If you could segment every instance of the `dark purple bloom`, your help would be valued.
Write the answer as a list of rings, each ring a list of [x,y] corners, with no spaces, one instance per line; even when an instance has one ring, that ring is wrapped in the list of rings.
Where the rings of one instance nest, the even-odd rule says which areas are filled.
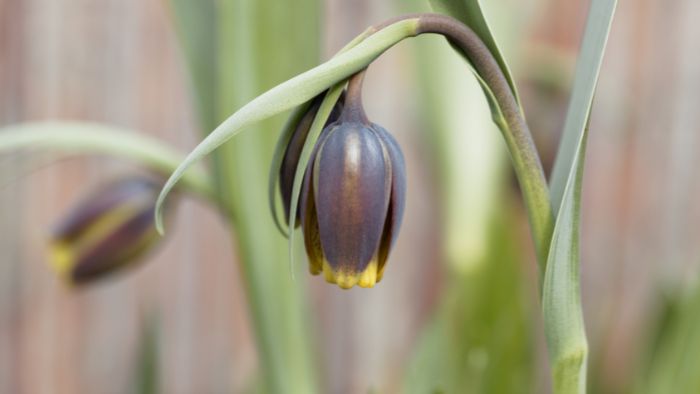
[[[389,252],[397,237],[405,204],[406,176],[403,156],[394,138],[381,126],[359,122],[344,122],[340,121],[328,127],[324,132],[307,170],[301,197],[301,213],[305,244],[312,274],[324,273],[325,279],[344,288],[350,288],[356,284],[362,287],[372,287],[382,278]]]
[[[301,224],[311,273],[317,275],[323,272],[326,280],[347,289],[355,286],[372,287],[382,279],[389,253],[397,237],[405,205],[406,181],[404,158],[396,141],[385,129],[367,119],[361,104],[361,87],[364,72],[360,72],[351,78],[343,100],[335,108],[315,145],[304,175],[295,225]],[[299,122],[286,149],[280,173],[280,187],[286,213],[288,216],[295,171],[312,122],[316,116],[321,100],[317,98],[305,115]]]

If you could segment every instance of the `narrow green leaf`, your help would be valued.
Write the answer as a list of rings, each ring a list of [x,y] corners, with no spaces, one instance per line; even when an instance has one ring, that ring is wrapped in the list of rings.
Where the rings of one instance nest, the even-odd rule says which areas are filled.
[[[273,117],[250,126],[248,133],[221,146],[207,161],[211,166],[218,198],[224,218],[234,230],[231,235],[236,246],[236,258],[230,262],[238,266],[250,316],[250,328],[253,333],[258,357],[256,375],[247,391],[277,393],[285,392],[312,393],[318,392],[317,366],[306,306],[305,288],[302,283],[290,281],[284,269],[280,270],[278,263],[286,260],[286,245],[274,228],[270,220],[265,187],[276,134],[282,127],[281,118]],[[239,108],[265,89],[318,63],[321,6],[317,0],[297,0],[293,2],[281,2],[277,0],[170,0],[177,11],[175,19],[188,63],[201,122],[199,131],[206,135]],[[225,368],[206,384],[214,391],[228,391]]]
[[[143,394],[156,394],[161,392],[159,385],[160,379],[159,373],[160,367],[158,358],[159,352],[159,322],[157,313],[152,313],[145,318],[142,324],[137,352],[137,358],[134,363],[135,369],[134,393]]]
[[[0,128],[0,153],[26,149],[40,151],[49,151],[68,155],[85,154],[102,154],[131,159],[165,175],[173,171],[183,159],[183,155],[157,140],[137,132],[112,126],[97,123],[56,121],[15,124]],[[200,168],[194,168],[183,175],[183,186],[208,198],[213,196],[213,183],[208,174]]]
[[[552,191],[556,220],[549,251],[542,293],[544,326],[553,378],[553,393],[585,393],[586,379],[586,365],[588,348],[584,325],[580,291],[580,212],[582,179],[585,157],[589,115],[599,72],[616,4],[616,0],[593,0],[587,22],[568,114],[564,139],[560,148],[558,159],[559,173],[555,173]]]
[[[289,228],[282,220],[282,209],[278,203],[279,177],[281,167],[285,152],[295,130],[297,125],[308,109],[310,102],[295,108],[285,124],[276,145],[272,160],[268,181],[268,203],[276,226],[281,233],[288,238]]]
[[[305,141],[295,173],[291,197],[288,223],[294,223],[299,201],[301,187],[306,169],[311,155],[318,139],[327,121],[345,86],[345,80],[329,89],[325,96],[313,121],[307,137]],[[293,226],[289,225],[289,257],[290,271],[294,276],[294,266],[293,262],[294,252],[293,247],[294,243],[292,237]]]
[[[170,7],[174,21],[173,25],[177,32],[181,47],[190,72],[192,89],[196,99],[194,101],[202,125],[209,131],[217,125],[215,120],[218,103],[218,97],[214,92],[218,90],[217,69],[219,54],[217,50],[219,43],[216,20],[218,12],[221,12],[219,0],[202,0],[198,1],[184,0],[171,0],[165,3]]]
[[[574,158],[583,137],[583,131],[587,123],[611,25],[617,0],[592,0],[575,74],[575,78],[562,136],[550,182],[550,191],[555,216],[559,209],[567,182],[575,162]]]
[[[471,28],[481,39],[490,50],[505,75],[519,105],[520,101],[516,86],[508,66],[491,31],[482,9],[480,0],[430,0],[430,4],[434,10],[452,16]]]
[[[581,148],[576,152],[574,171],[567,184],[563,201],[555,225],[543,285],[542,300],[545,334],[547,341],[553,379],[554,393],[585,393],[586,373],[587,345],[580,294],[580,252],[579,248],[580,232],[580,197],[587,132],[583,131]]]
[[[159,196],[156,213],[156,225],[159,231],[163,232],[161,212],[164,199],[189,167],[247,127],[257,122],[295,107],[311,99],[333,85],[345,79],[365,67],[385,51],[400,41],[416,34],[417,19],[407,19],[393,24],[370,36],[353,48],[321,65],[299,75],[275,87],[259,96],[238,110],[215,129],[190,153],[170,177]]]

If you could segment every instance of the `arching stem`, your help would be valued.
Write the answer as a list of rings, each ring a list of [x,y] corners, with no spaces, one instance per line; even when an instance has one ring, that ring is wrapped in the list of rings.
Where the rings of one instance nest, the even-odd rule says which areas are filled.
[[[358,122],[366,124],[370,123],[366,115],[362,102],[362,88],[366,71],[367,69],[365,68],[352,76],[349,80],[345,100],[345,104],[341,116],[342,121],[347,122]]]
[[[404,19],[418,19],[416,35],[432,33],[443,35],[451,44],[460,49],[473,66],[483,85],[487,86],[486,93],[496,103],[497,113],[494,117],[495,122],[501,130],[508,148],[521,189],[528,213],[539,264],[540,278],[544,275],[549,247],[553,229],[554,218],[547,184],[540,159],[530,131],[520,107],[503,71],[489,49],[475,32],[460,22],[450,17],[437,14],[419,14],[405,16],[387,21],[374,27],[378,30]]]

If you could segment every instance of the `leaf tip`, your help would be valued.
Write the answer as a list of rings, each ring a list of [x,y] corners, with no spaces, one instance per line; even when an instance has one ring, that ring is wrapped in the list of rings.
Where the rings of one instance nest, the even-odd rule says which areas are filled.
[[[156,201],[154,217],[155,226],[157,231],[160,236],[164,236],[165,234],[164,226],[163,221],[163,214],[162,212],[164,203],[166,198],[173,186],[172,176],[165,185],[161,191]]]

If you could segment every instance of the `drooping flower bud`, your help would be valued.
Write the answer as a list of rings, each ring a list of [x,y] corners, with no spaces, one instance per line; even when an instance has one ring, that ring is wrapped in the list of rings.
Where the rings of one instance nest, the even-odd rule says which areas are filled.
[[[160,238],[154,226],[154,213],[156,200],[162,185],[149,179],[139,178],[130,178],[117,181],[102,188],[76,206],[59,222],[52,235],[50,243],[50,262],[52,267],[70,283],[81,284],[100,278],[112,272],[132,265],[155,246]]]
[[[360,102],[362,75],[356,75],[351,82],[343,110],[338,121],[325,128],[307,167],[302,191],[300,207],[305,244],[312,274],[324,273],[325,279],[346,289],[358,285],[362,287],[372,287],[382,278],[389,252],[398,234],[405,204],[406,181],[404,159],[399,147],[393,137],[383,128],[367,120]]]

